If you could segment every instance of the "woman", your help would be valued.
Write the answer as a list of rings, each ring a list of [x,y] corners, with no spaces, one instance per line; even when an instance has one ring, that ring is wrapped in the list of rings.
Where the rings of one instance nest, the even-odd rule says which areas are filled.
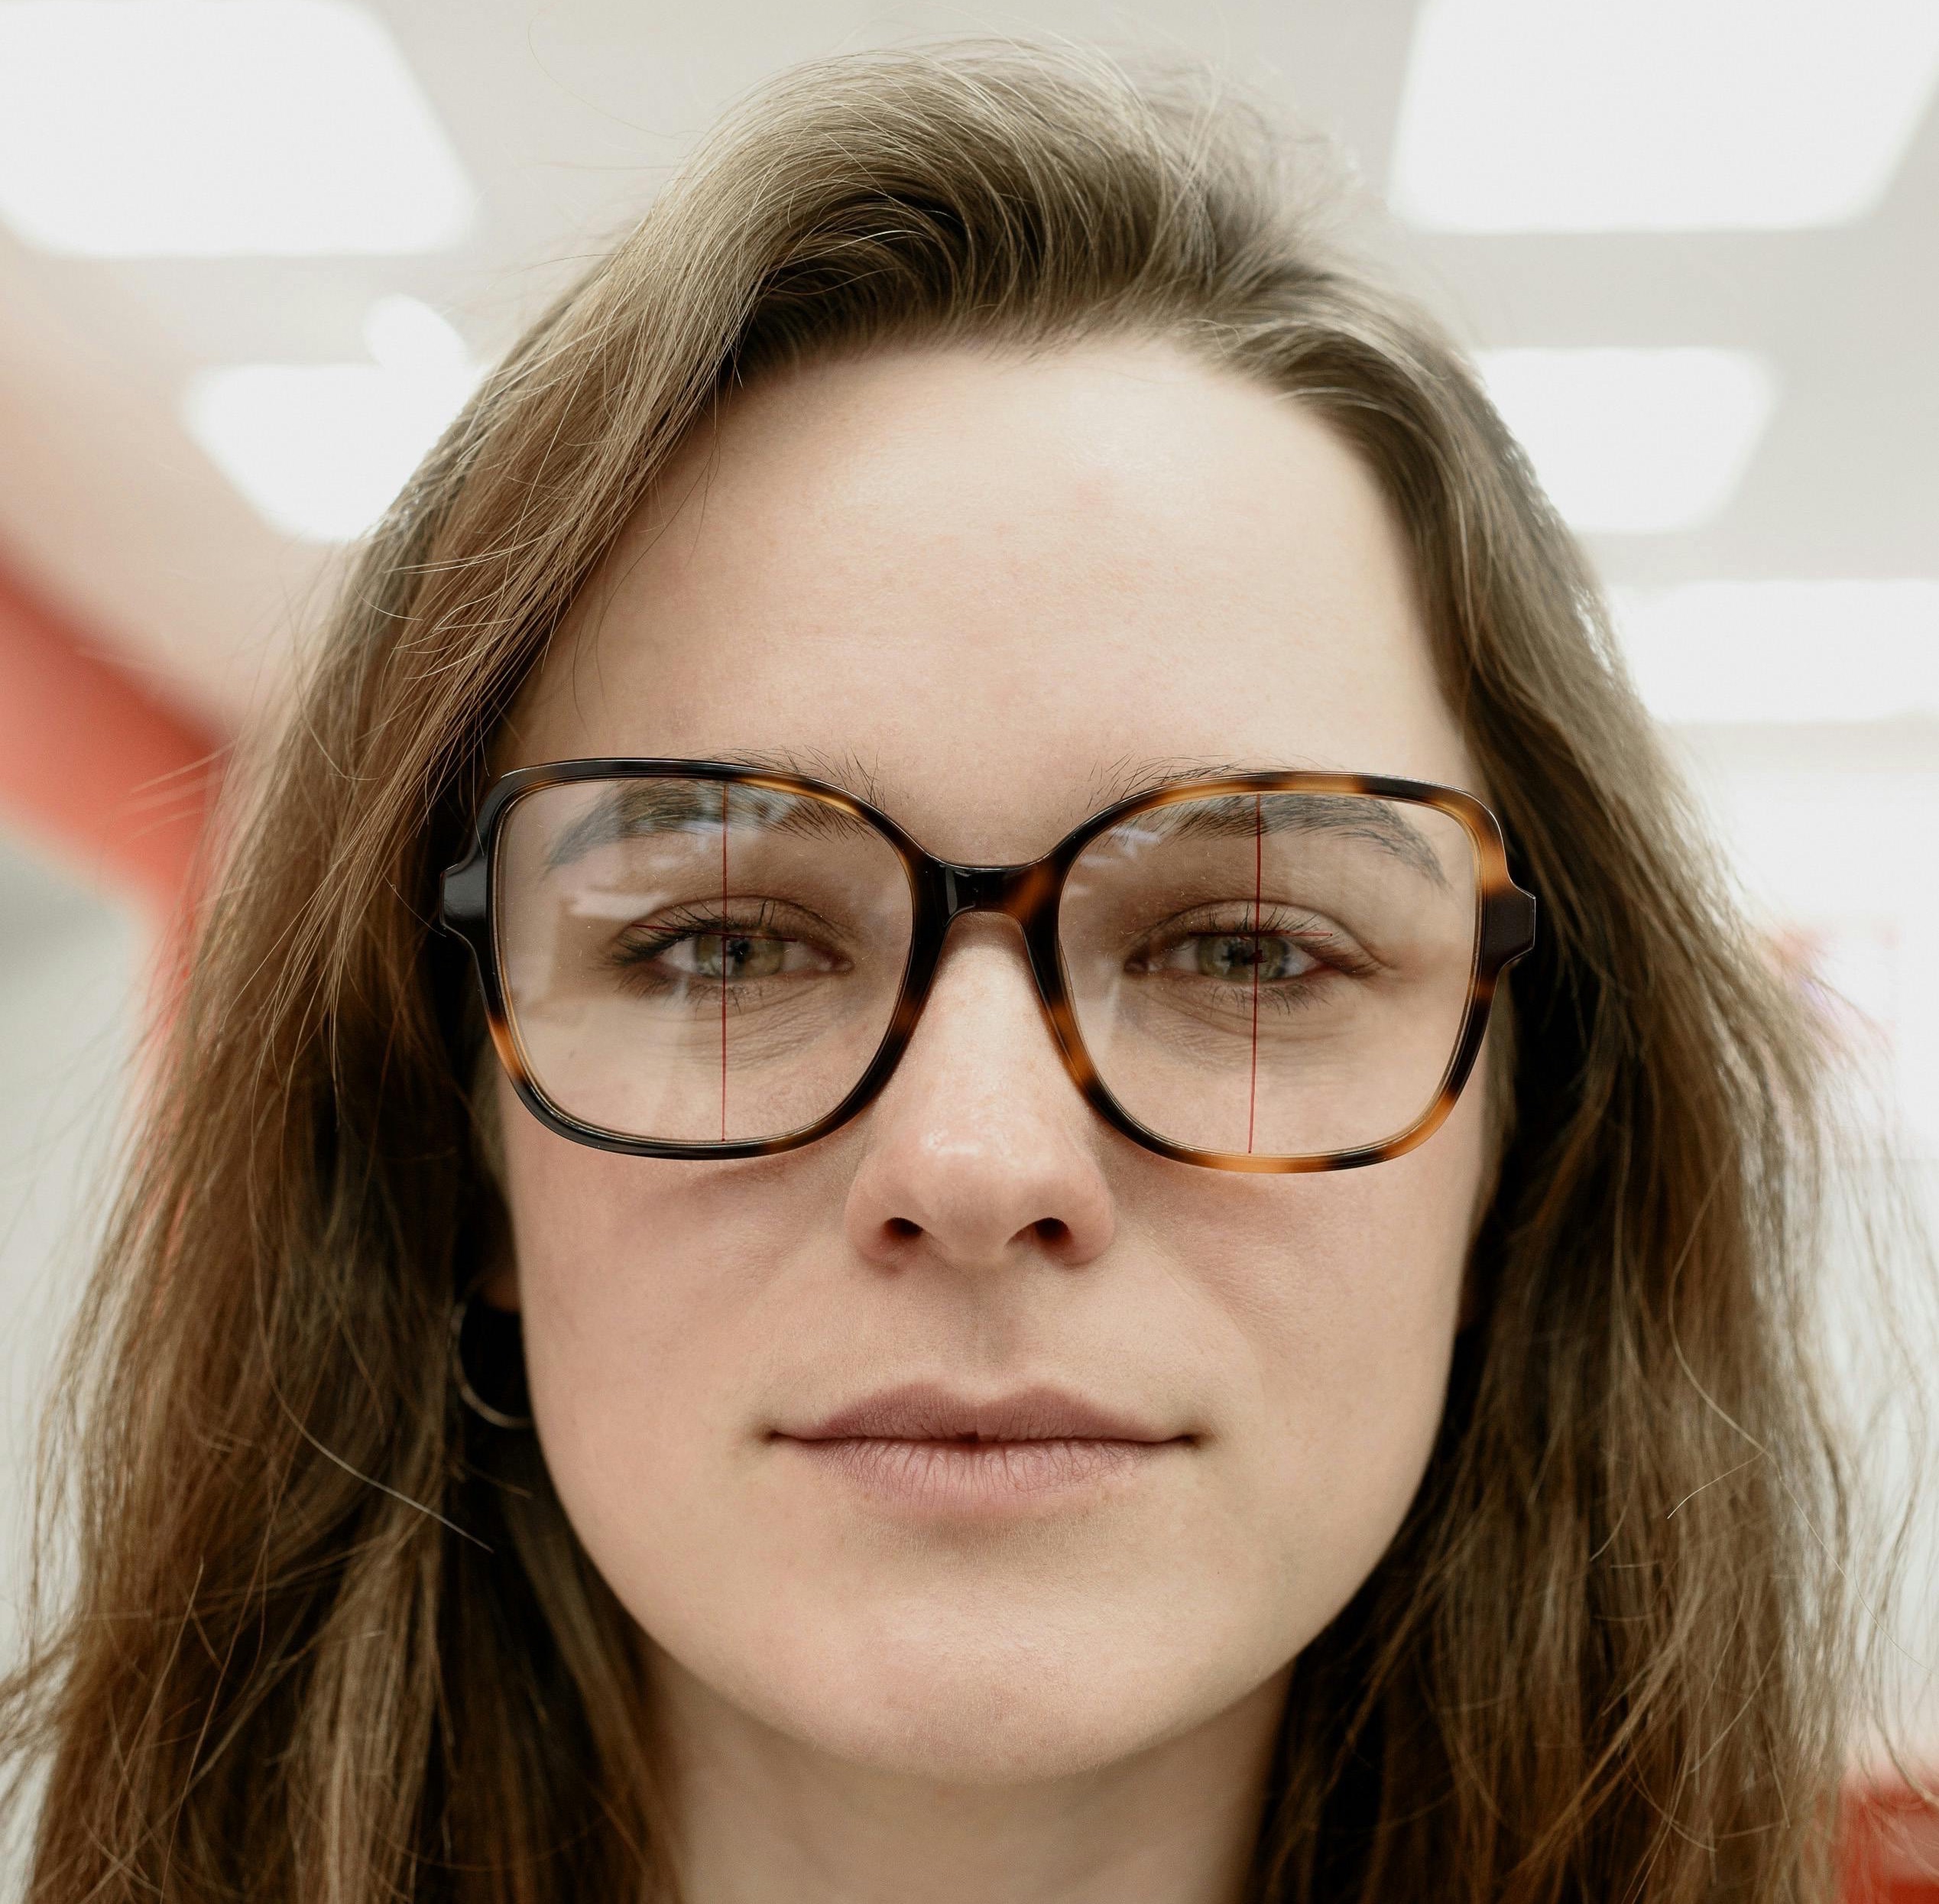
[[[1800,1899],[1821,1895],[1848,1651],[1836,1528],[1843,1496],[1801,1326],[1812,1224],[1813,1037],[1705,872],[1579,557],[1463,363],[1421,316],[1329,254],[1269,138],[1246,112],[1068,54],[975,45],[835,61],[794,72],[745,105],[496,373],[371,539],[213,909],[152,1124],[90,1310],[76,1589],[11,1708],[49,1768],[29,1896],[70,1899]]]

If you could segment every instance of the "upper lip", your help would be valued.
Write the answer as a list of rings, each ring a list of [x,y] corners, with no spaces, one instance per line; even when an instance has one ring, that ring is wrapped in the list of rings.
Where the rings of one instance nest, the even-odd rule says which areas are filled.
[[[1049,1439],[1106,1439],[1153,1443],[1179,1439],[1127,1413],[1113,1410],[1053,1386],[1034,1386],[987,1399],[963,1396],[938,1383],[918,1382],[877,1391],[809,1426],[780,1431],[789,1438],[806,1441],[848,1439],[1007,1441]]]

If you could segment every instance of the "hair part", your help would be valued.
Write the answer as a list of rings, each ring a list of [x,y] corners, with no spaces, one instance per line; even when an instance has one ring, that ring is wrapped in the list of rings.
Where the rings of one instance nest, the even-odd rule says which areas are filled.
[[[390,1897],[527,1904],[675,1890],[636,1631],[572,1536],[537,1451],[466,1417],[448,1379],[446,1320],[503,1224],[473,1121],[469,978],[434,930],[436,873],[459,854],[493,734],[571,603],[679,445],[741,383],[788,365],[902,341],[1046,348],[1115,333],[1167,339],[1309,407],[1364,457],[1407,535],[1442,682],[1544,909],[1541,942],[1514,973],[1513,1107],[1441,1435],[1406,1526],[1360,1594],[1296,1662],[1253,1879],[1263,1900],[1800,1900],[1821,1894],[1845,1720],[1847,1492],[1803,1326],[1817,1241],[1815,1038],[1728,903],[1616,657],[1590,574],[1465,364],[1428,319],[1338,248],[1316,154],[1194,73],[1139,73],[1066,49],[972,42],[817,62],[763,87],[711,134],[634,227],[536,323],[438,446],[362,553],[218,894],[73,1361],[76,1585],[0,1711],[15,1754],[48,1770],[28,1897],[368,1904]]]

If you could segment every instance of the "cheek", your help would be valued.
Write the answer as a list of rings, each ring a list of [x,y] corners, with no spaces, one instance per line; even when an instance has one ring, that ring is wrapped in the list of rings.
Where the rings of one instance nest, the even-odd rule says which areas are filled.
[[[1473,1091],[1430,1141],[1402,1157],[1363,1169],[1292,1179],[1249,1178],[1173,1186],[1187,1201],[1151,1214],[1178,1275],[1189,1276],[1211,1296],[1237,1428],[1227,1453],[1241,1471],[1234,1487],[1290,1624],[1307,1638],[1345,1604],[1392,1540],[1416,1490],[1440,1425],[1487,1147],[1481,1092]],[[1198,1240],[1220,1234],[1221,1247],[1207,1253]]]
[[[545,1461],[570,1521],[596,1564],[614,1583],[662,1578],[694,1549],[718,1497],[712,1486],[722,1453],[747,1435],[744,1398],[754,1367],[746,1318],[760,1306],[764,1264],[773,1262],[788,1231],[786,1199],[738,1194],[726,1169],[614,1156],[556,1137],[515,1107],[507,1117],[505,1163],[528,1380]]]

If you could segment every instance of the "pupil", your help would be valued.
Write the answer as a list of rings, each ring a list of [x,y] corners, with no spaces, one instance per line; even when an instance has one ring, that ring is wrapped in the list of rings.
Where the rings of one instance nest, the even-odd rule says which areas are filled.
[[[705,935],[697,942],[698,962],[705,975],[722,980],[767,975],[777,962],[769,941],[745,934],[725,935]]]
[[[1238,975],[1250,978],[1256,967],[1262,979],[1279,976],[1285,965],[1284,941],[1263,936],[1257,938],[1249,935],[1224,936],[1201,941],[1198,962],[1200,969],[1205,975],[1229,979]]]

